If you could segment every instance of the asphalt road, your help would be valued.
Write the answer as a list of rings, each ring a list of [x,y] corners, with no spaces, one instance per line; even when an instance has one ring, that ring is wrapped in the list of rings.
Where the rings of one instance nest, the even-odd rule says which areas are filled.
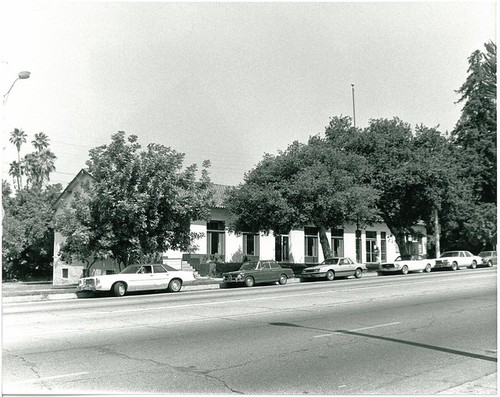
[[[496,268],[400,276],[378,277],[222,290],[186,291],[175,294],[170,293],[3,305],[3,394],[75,393],[244,394],[404,394],[469,393],[496,394],[497,342]]]

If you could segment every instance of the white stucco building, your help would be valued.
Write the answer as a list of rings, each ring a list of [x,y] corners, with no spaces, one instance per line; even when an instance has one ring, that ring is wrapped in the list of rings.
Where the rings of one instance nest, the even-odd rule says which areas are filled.
[[[208,262],[241,262],[245,259],[272,259],[286,263],[315,263],[324,260],[319,240],[318,229],[311,225],[292,230],[286,235],[244,233],[236,234],[228,230],[229,213],[222,204],[227,186],[215,185],[215,207],[211,209],[211,221],[192,221],[191,231],[201,233],[202,237],[197,240],[189,253],[171,250],[163,253],[163,262],[179,269],[186,261],[201,274],[208,274]],[[378,263],[395,259],[399,252],[397,245],[387,226],[382,223],[378,223],[359,230],[355,225],[346,225],[342,228],[329,230],[327,234],[333,254],[337,256],[347,256],[360,263],[364,263],[369,267]],[[56,230],[54,242],[54,257],[53,280],[54,285],[75,284],[83,274],[85,264],[75,261],[66,264],[58,253],[65,238]],[[85,181],[91,182],[94,178],[82,169],[60,196],[54,204],[56,215],[71,202],[73,195]],[[418,226],[419,234],[423,237],[409,238],[407,242],[409,251],[413,253],[426,254],[427,240],[424,226]],[[113,260],[96,262],[89,273],[98,275],[117,272],[119,268]]]

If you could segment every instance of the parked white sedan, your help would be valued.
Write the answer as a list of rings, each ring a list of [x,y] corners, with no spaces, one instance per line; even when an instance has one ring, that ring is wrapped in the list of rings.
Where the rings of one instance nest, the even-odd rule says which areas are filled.
[[[448,251],[441,254],[439,258],[435,260],[435,269],[444,268],[449,268],[453,270],[456,270],[463,267],[470,267],[474,269],[478,266],[477,265],[482,263],[482,258],[474,255],[468,251]]]
[[[434,260],[427,259],[420,255],[408,255],[410,254],[398,256],[393,262],[382,263],[377,271],[378,275],[391,274],[397,273],[406,274],[410,272],[424,272],[429,273],[434,265]]]
[[[337,278],[345,278],[353,275],[356,278],[360,278],[366,269],[365,265],[354,262],[351,258],[345,257],[335,257],[327,259],[322,263],[318,265],[305,268],[300,275],[300,281],[318,280],[322,279],[323,280],[331,281]]]
[[[152,265],[133,265],[126,267],[121,273],[110,275],[105,275],[82,278],[79,280],[78,291],[86,291],[113,292],[115,296],[122,296],[129,292],[136,291],[159,290],[167,290],[173,292],[177,292],[181,289],[182,285],[191,284],[196,280],[193,271],[187,271],[177,270],[167,265],[154,264]]]

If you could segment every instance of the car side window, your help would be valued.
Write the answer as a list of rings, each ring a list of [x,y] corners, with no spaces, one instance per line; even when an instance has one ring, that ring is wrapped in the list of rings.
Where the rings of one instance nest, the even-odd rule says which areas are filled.
[[[164,266],[158,265],[154,265],[153,267],[154,273],[165,273],[167,272],[165,268],[162,267]]]
[[[270,269],[270,265],[269,262],[264,262],[262,265],[262,269],[264,270],[268,270]]]

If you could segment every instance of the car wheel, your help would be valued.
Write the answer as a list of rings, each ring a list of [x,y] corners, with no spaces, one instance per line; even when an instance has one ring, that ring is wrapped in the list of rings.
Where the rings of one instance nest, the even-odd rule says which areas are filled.
[[[459,270],[458,269],[458,264],[457,262],[453,262],[451,268],[453,271]]]
[[[173,292],[179,292],[182,286],[182,281],[179,279],[174,279],[172,280],[171,280],[168,286],[168,291]]]
[[[403,275],[404,273],[404,275],[408,274],[408,266],[404,265],[401,271]]]
[[[335,277],[335,274],[333,270],[328,270],[325,276],[325,279],[328,281],[333,281]]]
[[[255,284],[255,279],[254,281],[253,277],[249,276],[245,278],[244,282],[247,287],[253,287]]]
[[[431,264],[427,264],[425,267],[424,272],[428,273],[431,272],[432,267]]]
[[[487,263],[488,268],[489,267],[492,267],[493,265],[492,261],[490,259]]]
[[[474,260],[471,265],[470,267],[473,269],[476,269],[477,265],[477,262]]]
[[[126,292],[126,285],[122,282],[116,282],[118,283],[114,284],[113,289],[114,295],[118,297],[124,296]]]
[[[354,276],[356,278],[361,278],[363,274],[363,273],[361,268],[357,268],[355,271]]]
[[[280,285],[285,285],[287,282],[287,276],[284,274],[280,275],[280,276],[278,281]]]

